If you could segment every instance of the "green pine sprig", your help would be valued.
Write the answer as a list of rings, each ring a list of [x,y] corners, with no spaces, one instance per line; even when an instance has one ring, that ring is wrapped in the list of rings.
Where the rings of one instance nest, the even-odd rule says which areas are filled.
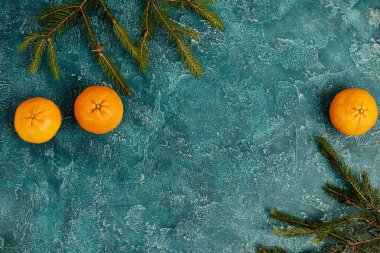
[[[39,38],[43,36],[43,35],[36,33],[37,34],[32,34],[27,37],[26,38],[22,43],[21,45],[20,43],[19,50],[20,52],[24,52],[29,45]]]
[[[140,60],[137,47],[131,38],[124,26],[122,26],[112,13],[112,12],[104,0],[99,0],[97,6],[98,10],[102,13],[103,12],[113,28],[113,32],[117,39],[125,50],[138,62]]]
[[[70,5],[66,4],[62,4],[55,7],[53,7],[44,11],[37,16],[37,21],[42,25],[50,23],[53,23],[58,20],[61,20],[68,16],[72,16],[72,15],[77,13],[78,12],[81,5],[82,4],[78,3],[76,4],[72,4]]]
[[[31,52],[31,63],[29,67],[29,72],[34,75],[38,69],[46,47],[48,47],[49,64],[53,75],[55,79],[59,79],[60,75],[55,44],[55,38],[64,31],[75,24],[81,24],[88,36],[92,52],[94,52],[96,61],[107,75],[114,85],[124,93],[130,95],[131,91],[124,77],[110,56],[106,55],[101,45],[97,40],[90,21],[86,13],[86,9],[96,9],[110,24],[115,37],[120,44],[138,64],[141,70],[146,70],[149,64],[149,42],[153,37],[156,27],[162,27],[166,32],[170,39],[175,45],[183,61],[192,73],[196,76],[201,76],[203,73],[202,67],[192,51],[188,40],[199,40],[199,34],[194,30],[176,22],[170,15],[176,7],[180,6],[196,13],[218,29],[223,29],[224,25],[219,17],[209,6],[214,0],[144,0],[146,4],[141,16],[141,26],[142,32],[136,44],[132,39],[127,30],[116,18],[112,11],[108,6],[105,0],[81,0],[80,2],[69,4],[61,4],[42,12],[37,19],[42,28],[39,32],[29,35],[22,43],[19,47],[20,52],[24,51],[30,46],[33,48]]]
[[[87,15],[84,9],[82,7],[81,11],[83,20],[84,27],[87,32],[89,40],[93,47],[92,51],[95,55],[97,62],[105,73],[109,76],[110,79],[119,90],[125,94],[131,95],[131,91],[124,78],[118,69],[116,65],[112,59],[103,52],[103,48],[99,44],[96,38],[93,28]]]
[[[278,247],[268,247],[261,245],[260,244],[257,250],[258,253],[286,253],[286,250],[283,249]]]
[[[155,11],[158,18],[159,23],[163,26],[171,40],[176,44],[178,52],[180,53],[182,59],[191,71],[195,76],[202,76],[203,72],[202,68],[191,50],[187,44],[183,39],[183,34],[178,31],[179,24],[178,26],[163,9],[160,9],[158,5],[152,0],[152,6]]]
[[[101,67],[108,75],[117,88],[125,94],[131,95],[131,91],[124,78],[116,66],[113,60],[103,52],[99,51],[101,52],[96,52],[97,56],[96,55],[97,61],[98,63]]]
[[[184,7],[195,12],[196,13],[216,28],[221,30],[224,29],[224,25],[222,21],[218,15],[210,8],[209,9],[208,4],[216,2],[217,1],[201,0],[166,0],[166,2],[176,4],[174,5],[179,5]]]
[[[203,75],[203,70],[198,60],[195,56],[186,40],[188,38],[195,40],[199,40],[199,36],[196,31],[179,24],[173,20],[168,11],[168,7],[178,7],[178,5],[184,6],[197,13],[218,29],[223,29],[224,27],[222,21],[214,11],[208,7],[206,2],[202,2],[197,0],[188,0],[184,1],[176,0],[168,0],[161,2],[154,0],[147,0],[146,7],[144,10],[141,23],[142,23],[143,32],[138,42],[139,54],[142,59],[140,66],[142,69],[146,69],[148,62],[148,42],[153,33],[153,27],[158,25],[164,29],[170,39],[176,46],[177,50],[180,55],[182,60],[193,74],[196,77]]]
[[[380,252],[380,198],[379,189],[374,187],[371,183],[367,173],[363,172],[358,175],[344,162],[325,138],[321,137],[316,138],[321,147],[321,154],[327,158],[340,176],[343,182],[343,186],[327,183],[324,189],[331,196],[335,198],[343,204],[349,205],[355,207],[356,211],[333,219],[329,221],[301,219],[293,215],[273,209],[270,210],[270,217],[287,225],[287,227],[276,228],[272,229],[275,234],[287,237],[313,236],[312,243],[316,244],[324,242],[325,247],[314,252],[351,252],[376,253]],[[271,252],[270,249],[260,245],[256,252]],[[281,252],[286,252],[286,250],[277,248]]]
[[[155,23],[154,24],[155,17],[154,19],[155,14],[153,11],[152,5],[151,1],[147,1],[146,4],[144,11],[142,12],[141,19],[141,24],[142,34],[138,40],[137,44],[138,50],[138,54],[140,59],[139,64],[141,70],[143,71],[147,69],[149,62],[148,44],[149,40],[153,37],[154,33],[154,29]]]
[[[29,71],[31,74],[35,74],[37,71],[42,58],[43,53],[46,45],[46,39],[42,38],[33,46],[33,52],[31,56],[32,63],[31,63],[29,67]]]
[[[58,65],[57,60],[56,50],[55,49],[53,40],[49,38],[47,40],[49,47],[49,53],[50,59],[49,63],[54,77],[56,80],[59,80],[60,76],[60,73]]]

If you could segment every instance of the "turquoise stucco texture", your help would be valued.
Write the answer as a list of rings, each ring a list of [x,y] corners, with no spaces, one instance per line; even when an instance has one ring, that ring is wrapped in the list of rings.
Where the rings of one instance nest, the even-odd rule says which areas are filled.
[[[90,84],[109,85],[108,80],[93,61],[86,36],[77,25],[57,38],[58,59],[62,74],[60,82],[53,80],[46,60],[34,77],[27,73],[28,55],[18,53],[17,48],[26,35],[39,29],[34,17],[40,10],[64,2],[57,0],[2,0],[0,26],[0,242],[0,252],[253,252],[259,243],[281,246],[296,252],[313,248],[309,238],[287,239],[273,235],[270,230],[276,223],[268,218],[268,208],[273,207],[301,216],[327,219],[346,209],[324,194],[322,187],[325,182],[338,179],[319,152],[313,137],[318,134],[328,137],[339,152],[354,168],[367,170],[376,186],[380,176],[379,125],[363,136],[348,137],[338,133],[331,125],[327,114],[330,101],[338,91],[350,87],[359,87],[368,90],[380,104],[380,1],[370,0],[220,0],[212,6],[221,15],[226,27],[224,31],[217,31],[196,16],[185,12],[178,14],[178,22],[195,27],[201,36],[200,42],[192,42],[191,46],[204,67],[205,75],[200,78],[193,77],[182,64],[173,46],[159,29],[150,44],[152,61],[147,72],[140,73],[134,62],[117,44],[108,26],[91,14],[99,40],[110,55],[114,58],[133,90],[132,97],[122,96],[125,109],[124,120],[115,131],[104,135],[92,135],[79,127],[73,114],[75,97]],[[63,120],[60,131],[50,142],[40,145],[25,144],[16,134],[13,125],[14,110],[23,101],[34,96],[42,96],[53,100],[61,109]],[[108,0],[110,7],[136,40],[140,32],[138,16],[143,1]]]

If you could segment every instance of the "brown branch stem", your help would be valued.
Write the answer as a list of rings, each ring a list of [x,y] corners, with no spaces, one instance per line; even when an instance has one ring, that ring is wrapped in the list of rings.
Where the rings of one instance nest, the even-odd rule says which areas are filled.
[[[87,15],[84,10],[83,7],[80,7],[80,10],[82,14],[84,22],[88,31],[91,43],[92,43],[95,49],[99,46],[98,45],[95,35],[93,31],[93,29],[88,19]]]
[[[110,19],[112,23],[116,23],[115,17],[113,15],[107,5],[104,1],[105,0],[98,0],[101,5],[109,18]]]
[[[47,34],[46,34],[44,38],[47,39],[55,32],[70,18],[79,11],[81,11],[88,0],[84,0],[79,4],[78,2],[78,8],[76,9],[69,15],[64,19],[53,29]]]

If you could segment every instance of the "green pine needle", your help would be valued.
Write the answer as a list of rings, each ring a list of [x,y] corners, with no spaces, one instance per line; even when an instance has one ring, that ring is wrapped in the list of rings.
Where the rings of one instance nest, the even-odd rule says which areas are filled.
[[[299,218],[296,217],[288,214],[284,212],[279,211],[274,209],[270,209],[270,214],[271,218],[272,218],[279,221],[288,223],[290,225],[298,226],[308,228],[312,227],[312,225]]]
[[[221,19],[212,9],[207,6],[207,4],[211,3],[214,1],[194,0],[167,0],[167,3],[179,4],[195,12],[216,28],[222,30],[224,29],[224,25]]]
[[[189,37],[191,39],[197,41],[199,41],[200,38],[198,33],[195,30],[191,29],[178,25],[175,27],[175,31],[183,36]]]
[[[97,60],[97,62],[115,86],[115,87],[125,94],[131,95],[131,92],[124,78],[118,69],[116,65],[112,59],[103,52],[101,47],[98,43],[92,26],[88,17],[85,11],[81,9],[82,16],[84,27],[85,27],[90,41],[94,48],[93,51]]]
[[[90,44],[95,48],[93,49],[97,49],[98,45],[98,43],[95,34],[94,30],[90,22],[89,18],[84,9],[81,9],[82,19],[83,22],[82,23],[84,29],[87,33]]]
[[[184,1],[188,4],[185,5],[192,9],[207,21],[215,27],[220,30],[224,29],[224,25],[223,23],[219,17],[213,10],[208,7],[201,1],[194,0],[192,1]]]
[[[337,198],[341,203],[354,205],[359,201],[355,198],[353,198],[352,193],[352,192],[342,188],[334,185],[330,183],[326,183],[326,185],[324,189],[326,192],[327,193],[333,197]]]
[[[125,50],[127,50],[136,61],[138,62],[140,61],[139,52],[137,47],[132,40],[128,33],[122,25],[115,20],[113,26],[113,31],[118,40]]]
[[[218,29],[223,29],[223,24],[220,17],[208,6],[216,0],[145,0],[146,5],[142,12],[141,19],[141,35],[135,43],[123,25],[116,19],[111,10],[106,3],[106,0],[80,0],[79,2],[71,4],[61,4],[42,12],[37,18],[38,21],[41,26],[41,31],[28,36],[19,47],[20,52],[24,51],[31,43],[35,46],[31,54],[32,62],[28,70],[33,74],[37,72],[45,47],[47,43],[49,47],[49,62],[54,79],[59,79],[60,74],[57,59],[57,53],[55,49],[53,41],[57,35],[78,21],[86,28],[85,32],[88,36],[93,50],[96,54],[97,61],[102,67],[116,86],[120,88],[126,95],[131,93],[123,77],[110,57],[104,55],[101,45],[97,41],[94,31],[91,26],[90,21],[85,11],[89,10],[98,10],[99,14],[103,14],[108,20],[112,27],[114,35],[120,44],[137,62],[141,70],[146,70],[149,64],[149,42],[152,38],[157,25],[163,27],[167,33],[169,37],[175,44],[183,62],[195,76],[201,76],[203,73],[202,67],[189,46],[189,40],[198,41],[199,37],[197,31],[174,21],[170,15],[169,10],[173,12],[173,8],[165,8],[178,6],[185,7],[189,10],[198,14]]]
[[[131,95],[131,91],[124,78],[121,74],[114,62],[110,57],[106,56],[103,52],[99,52],[95,51],[98,64],[100,65],[103,70],[108,76],[115,86],[117,88],[125,94],[130,95]]]
[[[283,229],[275,228],[272,230],[275,234],[287,237],[305,236],[314,234],[314,232],[312,229],[302,228],[293,228]]]
[[[41,37],[41,35],[37,33],[36,34],[32,34],[25,38],[25,39],[19,47],[19,52],[24,52],[29,45],[37,39]]]
[[[177,45],[177,50],[178,50],[180,54],[182,59],[193,74],[197,77],[201,76],[203,75],[203,71],[201,66],[189,47],[186,42],[185,42],[181,39],[177,38],[175,41]]]
[[[139,59],[139,66],[142,71],[144,71],[148,68],[149,62],[148,43],[146,39],[142,38],[140,38],[137,43]]]
[[[44,16],[39,17],[39,21],[43,24],[43,30],[46,38],[52,38],[54,37],[74,23],[78,18],[80,9],[77,5],[75,5],[70,8],[66,9],[61,9],[61,11],[53,11],[49,12],[49,16],[48,14],[42,15]]]
[[[55,19],[60,19],[64,17],[73,12],[77,12],[79,10],[80,4],[74,4],[70,5],[66,4],[63,4],[49,9],[43,12],[39,15],[37,17],[38,22],[43,25],[44,24],[46,24],[50,22],[54,22]]]
[[[188,45],[181,37],[181,33],[177,32],[176,28],[179,27],[171,19],[167,13],[163,10],[160,10],[153,2],[153,6],[156,12],[159,21],[165,29],[167,31],[168,35],[171,39],[177,46],[177,50],[179,53],[182,59],[192,73],[197,77],[202,76],[203,72],[202,68]]]
[[[324,238],[325,240],[325,236],[317,236],[313,239],[312,239],[311,243],[314,245],[316,245],[323,241]]]
[[[32,60],[32,62],[29,67],[29,72],[33,75],[37,72],[40,62],[41,61],[45,46],[46,46],[46,40],[44,39],[42,39],[34,45],[34,48],[31,56]]]
[[[112,25],[114,34],[120,43],[123,48],[138,62],[140,60],[137,46],[135,44],[132,40],[125,27],[118,22],[107,5],[104,0],[98,0],[98,3],[97,8],[102,12],[106,14],[107,18]]]
[[[49,53],[50,59],[49,63],[50,63],[51,70],[55,79],[58,80],[60,79],[60,74],[58,65],[57,60],[56,51],[52,39],[48,39],[49,49]]]
[[[145,8],[141,16],[141,24],[142,34],[138,41],[137,46],[138,48],[139,66],[142,71],[146,70],[149,64],[148,42],[151,38],[153,36],[154,30],[154,19],[155,15],[153,11],[152,5],[150,1],[147,1],[146,7]]]
[[[373,209],[379,209],[380,205],[379,201],[377,197],[372,197],[374,192],[373,187],[369,185],[369,181],[364,178],[364,180],[356,175],[355,174],[352,169],[348,167],[346,163],[340,158],[327,140],[322,137],[316,137],[316,140],[320,143],[321,147],[321,154],[325,156],[336,169],[344,181],[349,190],[353,192],[355,198],[351,198],[356,201],[356,205],[365,207]],[[370,187],[370,189],[367,188]]]
[[[146,7],[143,12],[141,18],[141,27],[143,32],[143,36],[149,39],[153,36],[154,32],[155,25],[155,21],[156,15],[153,8],[153,4],[149,1],[147,1],[147,3]]]
[[[321,153],[329,160],[343,180],[345,187],[340,187],[330,183],[326,183],[325,191],[343,204],[356,206],[356,211],[348,215],[342,215],[329,221],[319,220],[306,221],[286,213],[271,209],[270,214],[273,219],[280,221],[288,225],[287,227],[276,228],[272,229],[275,234],[287,237],[293,237],[313,235],[312,244],[325,243],[320,252],[351,252],[376,253],[380,252],[380,208],[379,199],[380,191],[371,184],[369,176],[367,172],[362,172],[359,176],[341,159],[328,141],[322,137],[316,137],[321,146]]]
[[[268,247],[261,245],[260,244],[257,250],[258,253],[286,253],[288,252],[284,249],[277,247]]]

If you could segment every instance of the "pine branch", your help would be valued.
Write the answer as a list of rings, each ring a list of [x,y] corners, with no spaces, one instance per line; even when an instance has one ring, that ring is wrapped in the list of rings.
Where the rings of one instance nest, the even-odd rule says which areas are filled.
[[[334,166],[344,182],[347,189],[335,185],[330,183],[326,184],[325,191],[332,196],[338,199],[341,203],[356,206],[358,212],[331,220],[327,222],[320,220],[304,220],[288,214],[271,209],[271,217],[276,220],[286,223],[289,227],[281,228],[274,228],[273,233],[287,237],[293,237],[313,235],[312,243],[316,244],[322,242],[326,242],[323,252],[335,253],[342,252],[363,252],[367,253],[372,252],[376,253],[380,252],[380,234],[379,193],[379,189],[372,186],[368,174],[364,171],[358,177],[338,155],[326,139],[318,136],[317,140],[321,145],[321,152]]]
[[[261,245],[259,245],[257,252],[260,253],[286,253],[288,252],[284,249],[277,247],[268,247]]]
[[[380,238],[368,238],[370,239],[366,239],[357,244],[353,247],[356,251],[357,252],[368,252],[379,253],[380,251],[380,246],[379,244]]]
[[[355,205],[356,204],[360,206],[364,206],[375,210],[379,209],[379,203],[375,203],[371,197],[371,192],[366,192],[366,187],[370,187],[372,190],[372,186],[365,186],[363,181],[353,173],[353,170],[346,165],[336,153],[335,151],[327,141],[327,140],[321,137],[317,137],[316,140],[320,143],[321,147],[321,152],[330,162],[336,169],[344,181],[347,186],[353,193],[355,198],[351,198],[356,201]]]
[[[39,15],[37,17],[38,22],[43,25],[52,22],[57,19],[61,19],[66,16],[71,14],[73,12],[77,12],[79,9],[81,5],[79,4],[73,4],[69,5],[67,4],[63,4],[58,6],[57,6],[47,10],[43,12]]]
[[[31,56],[32,62],[29,67],[29,72],[34,75],[37,71],[42,58],[43,52],[47,42],[49,46],[49,53],[50,59],[49,63],[54,77],[55,79],[59,79],[59,71],[57,62],[56,57],[56,53],[52,39],[56,35],[75,21],[76,15],[80,7],[85,4],[88,0],[84,0],[80,5],[62,5],[51,9],[43,13],[37,18],[40,23],[44,24],[44,28],[42,32],[36,33],[31,35],[27,37],[24,41],[19,47],[19,51],[22,52],[33,42],[35,42],[39,38],[41,39],[37,42],[36,42],[32,51]]]
[[[98,43],[96,38],[95,33],[87,15],[84,9],[82,8],[81,7],[80,11],[82,15],[83,24],[88,36],[89,40],[92,45],[95,51],[96,50],[100,47]]]
[[[345,236],[340,236],[336,230],[348,223],[357,222],[366,222],[367,220],[361,217],[353,216],[349,216],[333,220],[329,222],[324,222],[318,221],[308,222],[282,212],[274,211],[273,210],[270,212],[275,214],[270,216],[276,220],[284,222],[295,227],[291,227],[284,229],[274,228],[273,231],[275,234],[287,237],[294,237],[311,235],[315,235],[315,237],[312,241],[313,244],[317,244],[326,238],[333,238],[338,241],[345,243],[350,243],[350,240],[344,237]]]
[[[72,8],[67,9],[63,9],[60,11],[54,11],[48,12],[51,14],[45,14],[44,16],[40,17],[39,21],[44,24],[44,29],[45,38],[52,38],[64,30],[76,21],[79,13],[83,6],[87,1],[88,0],[84,0],[80,5],[73,5]]]
[[[97,53],[97,61],[101,67],[108,76],[112,81],[116,87],[117,88],[125,94],[130,95],[131,95],[131,91],[125,80],[111,58],[105,55],[103,52],[100,51],[95,53]]]
[[[202,1],[194,0],[192,1],[188,1],[188,3],[187,5],[215,27],[222,30],[223,28],[224,30],[224,25],[223,23],[217,14],[211,9],[205,5]]]
[[[146,1],[146,6],[142,14],[141,18],[141,22],[142,34],[137,43],[139,60],[139,66],[142,71],[146,70],[148,66],[149,59],[148,46],[148,42],[151,38],[153,36],[154,30],[154,16],[155,16],[153,11],[151,1]]]
[[[272,230],[274,234],[281,235],[281,236],[290,237],[305,236],[314,234],[314,230],[305,228],[293,228],[283,229],[275,228]]]
[[[60,79],[60,74],[58,65],[57,60],[56,52],[53,41],[50,38],[46,41],[48,41],[49,47],[49,51],[50,61],[49,61],[52,72],[55,79],[58,80]]]
[[[97,62],[101,67],[102,69],[107,75],[116,87],[125,94],[131,95],[131,92],[124,78],[121,74],[114,62],[114,61],[103,52],[102,47],[98,43],[93,29],[88,17],[83,8],[81,10],[83,21],[85,26],[91,43],[94,47],[93,51],[95,55]]]
[[[19,47],[19,52],[24,52],[27,47],[33,42],[37,39],[41,37],[42,37],[42,35],[37,33],[33,34],[32,34],[25,38],[25,39]]]
[[[222,21],[218,15],[211,9],[206,5],[211,2],[210,1],[198,0],[166,0],[167,2],[175,4],[179,4],[187,8],[196,12],[196,13],[207,21],[216,28],[222,30],[224,29],[224,25]]]
[[[347,250],[348,250],[356,252],[374,252],[378,253],[380,249],[380,237],[378,233],[368,231],[365,228],[360,231],[357,231],[351,240],[352,240],[352,243],[346,246]]]
[[[327,183],[324,189],[328,194],[337,199],[342,203],[356,206],[355,202],[356,203],[360,202],[353,196],[352,192],[334,185],[330,183]]]
[[[193,74],[197,77],[199,77],[203,75],[203,71],[201,66],[196,58],[190,49],[190,48],[187,43],[180,39],[177,39],[177,48],[180,54],[182,59]]]
[[[116,21],[115,20],[113,27],[113,31],[116,37],[119,41],[125,50],[127,50],[136,61],[139,62],[140,60],[137,46],[136,46],[125,29],[121,24]]]
[[[183,36],[184,36],[196,41],[199,41],[200,38],[198,33],[195,30],[191,29],[178,25],[174,28],[175,31]]]
[[[339,253],[344,252],[345,248],[343,245],[329,245],[329,247],[328,245],[324,251],[321,252],[332,253]]]
[[[152,5],[157,15],[159,21],[163,26],[174,43],[176,43],[178,52],[180,53],[182,59],[193,74],[197,77],[201,76],[203,73],[202,67],[201,67],[196,58],[189,47],[186,42],[182,40],[179,33],[176,30],[176,26],[169,16],[164,11],[159,9],[157,5],[152,1]]]
[[[315,226],[305,221],[294,216],[288,214],[284,212],[278,211],[274,209],[270,209],[270,214],[271,218],[272,218],[279,221],[287,223],[287,224],[301,227],[306,228],[314,228]]]
[[[44,51],[44,49],[46,45],[46,39],[40,39],[40,41],[35,44],[34,47],[33,51],[31,55],[32,62],[29,67],[29,72],[34,75],[37,71]]]
[[[141,16],[141,25],[142,33],[136,45],[123,25],[117,20],[108,6],[105,0],[80,0],[79,2],[71,4],[62,4],[42,12],[37,19],[42,28],[40,32],[32,34],[25,39],[19,47],[20,52],[24,51],[29,45],[33,44],[33,50],[31,54],[32,62],[28,70],[33,74],[36,73],[42,57],[44,49],[47,43],[49,50],[49,62],[54,78],[58,79],[60,75],[57,60],[57,53],[53,42],[56,36],[76,22],[82,20],[97,60],[100,65],[117,87],[129,95],[130,91],[123,77],[111,58],[105,55],[96,39],[94,32],[87,16],[84,11],[86,9],[98,9],[107,19],[112,26],[114,35],[121,45],[137,62],[141,70],[145,70],[148,66],[149,58],[148,46],[149,40],[153,37],[155,26],[162,26],[167,33],[172,42],[174,42],[183,61],[189,69],[195,76],[199,76],[203,74],[203,70],[188,44],[188,39],[195,40],[199,40],[199,36],[196,31],[174,21],[162,6],[165,0],[144,0],[146,5]],[[201,16],[216,27],[222,29],[223,25],[219,17],[209,6],[215,0],[168,0],[169,5],[185,7]]]
[[[380,193],[379,189],[374,188],[371,183],[367,172],[363,171],[362,171],[360,175],[361,180],[362,184],[363,191],[365,192],[367,197],[377,210],[380,205]]]
[[[42,58],[43,52],[47,41],[49,45],[50,65],[55,79],[59,79],[59,74],[58,67],[56,59],[56,52],[52,42],[52,38],[61,31],[68,26],[75,20],[75,16],[78,11],[77,5],[73,6],[61,6],[50,10],[44,13],[39,17],[39,21],[45,23],[44,32],[40,33],[33,34],[27,37],[23,43],[19,46],[19,50],[23,51],[33,42],[37,39],[41,37],[40,41],[35,44],[33,50],[31,54],[32,62],[29,67],[29,72],[34,75],[37,71]],[[88,0],[84,0],[82,4],[86,2]]]
[[[116,37],[124,49],[129,52],[132,57],[139,63],[140,61],[139,52],[137,47],[132,40],[130,36],[124,27],[116,19],[107,5],[104,0],[98,0],[102,11],[105,13],[108,18],[109,21],[113,27],[113,31]]]

